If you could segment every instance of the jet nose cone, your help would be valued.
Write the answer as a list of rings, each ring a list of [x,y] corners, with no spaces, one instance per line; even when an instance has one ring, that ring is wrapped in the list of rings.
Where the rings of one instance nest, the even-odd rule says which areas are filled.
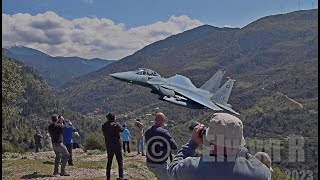
[[[126,81],[130,80],[130,77],[127,72],[122,72],[118,73],[114,73],[109,75],[114,78],[119,80]]]
[[[110,76],[116,79],[120,79],[123,78],[123,77],[122,73],[112,73],[114,74],[110,74]]]

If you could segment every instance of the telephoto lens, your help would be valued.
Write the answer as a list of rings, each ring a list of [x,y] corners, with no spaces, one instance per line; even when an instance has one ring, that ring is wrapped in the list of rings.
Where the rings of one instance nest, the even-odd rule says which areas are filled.
[[[191,122],[191,123],[189,127],[189,130],[192,131],[193,131],[193,130],[196,126],[200,124],[199,122],[195,121]],[[206,126],[204,129],[199,132],[199,137],[202,138],[203,138],[203,134],[205,134],[206,130]]]

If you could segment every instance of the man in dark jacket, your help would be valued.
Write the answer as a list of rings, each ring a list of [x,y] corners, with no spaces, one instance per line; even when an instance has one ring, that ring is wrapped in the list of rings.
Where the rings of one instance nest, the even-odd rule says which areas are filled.
[[[55,161],[54,164],[54,171],[53,175],[56,176],[59,174],[59,170],[60,155],[62,155],[61,173],[60,174],[62,176],[69,176],[69,174],[65,171],[65,167],[68,160],[69,154],[65,145],[62,144],[63,140],[62,133],[64,126],[61,118],[60,120],[59,120],[57,115],[53,115],[52,118],[52,123],[48,126],[48,130],[51,137],[52,143],[53,148],[56,155]]]
[[[107,122],[105,122],[102,126],[102,131],[104,135],[107,151],[107,159],[108,157],[107,165],[107,170],[106,172],[107,180],[111,180],[111,169],[113,157],[115,154],[118,164],[119,180],[123,180],[123,160],[121,148],[122,141],[121,139],[120,132],[123,132],[123,129],[121,125],[117,122],[115,122],[116,118],[114,113],[110,113],[106,116],[107,118]]]
[[[147,131],[145,133],[145,137],[147,148],[146,155],[147,153],[147,166],[150,171],[156,176],[158,180],[170,180],[170,178],[168,174],[168,168],[167,161],[170,155],[171,150],[177,150],[177,144],[166,129],[164,129],[166,119],[164,114],[160,112],[158,114],[157,112],[155,119],[155,123],[153,126],[149,127]]]

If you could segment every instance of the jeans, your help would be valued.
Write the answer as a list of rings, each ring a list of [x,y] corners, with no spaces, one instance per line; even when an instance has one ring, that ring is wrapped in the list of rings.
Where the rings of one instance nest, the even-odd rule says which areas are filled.
[[[62,155],[61,173],[65,172],[65,167],[68,160],[69,154],[67,149],[66,146],[61,143],[52,143],[54,151],[56,155],[54,165],[54,173],[58,172],[59,170],[59,165],[61,157]]]
[[[161,164],[155,164],[147,162],[147,166],[150,171],[156,176],[158,180],[170,180],[170,177],[168,173],[168,167],[167,163]]]
[[[66,147],[69,153],[68,164],[71,165],[73,164],[72,153],[72,151],[73,147],[72,149],[73,145],[71,144],[65,144]]]
[[[42,147],[41,143],[36,143],[38,144],[35,144],[36,151],[34,152],[39,152],[40,149],[42,149]]]
[[[137,138],[137,150],[138,154],[142,153],[144,156],[144,140],[143,139],[145,138],[141,137],[139,138]]]
[[[107,151],[107,160],[108,158],[107,164],[107,168],[106,172],[107,180],[110,180],[111,178],[111,171],[112,161],[115,154],[116,158],[116,159],[118,163],[118,168],[119,178],[122,179],[123,179],[123,159],[121,149],[120,151],[108,150]]]
[[[78,143],[73,143],[73,149],[81,148],[80,147]]]
[[[125,153],[126,151],[126,145],[127,147],[127,152],[130,153],[130,150],[129,141],[123,141],[123,149]]]

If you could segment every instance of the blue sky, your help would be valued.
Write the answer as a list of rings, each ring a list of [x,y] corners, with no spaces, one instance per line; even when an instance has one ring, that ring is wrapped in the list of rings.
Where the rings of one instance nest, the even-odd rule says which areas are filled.
[[[85,21],[89,21],[91,26],[93,22],[107,24],[105,29],[112,29],[115,30],[107,34],[123,31],[124,34],[114,34],[115,39],[108,39],[107,35],[100,37],[100,39],[88,38],[76,43],[88,45],[81,50],[72,49],[76,44],[65,44],[73,40],[65,38],[64,39],[58,36],[68,37],[62,30],[39,31],[40,34],[43,33],[44,37],[39,37],[24,29],[20,29],[26,34],[30,34],[27,41],[25,38],[8,38],[15,35],[11,33],[1,35],[8,39],[2,42],[7,45],[20,44],[37,48],[52,55],[76,55],[89,58],[93,57],[97,57],[113,59],[118,59],[130,54],[148,44],[166,37],[173,34],[179,33],[203,24],[207,24],[220,27],[226,26],[237,27],[242,27],[253,21],[265,16],[295,11],[299,9],[299,3],[301,9],[306,9],[317,8],[319,2],[315,0],[228,0],[221,1],[212,0],[2,0],[2,6],[3,19],[5,17],[8,24],[12,21],[16,22],[20,20],[28,21],[27,25],[42,19],[59,24],[59,27],[64,27],[66,32],[72,33],[75,37],[82,36],[81,33],[89,35],[94,32],[90,31],[78,32],[76,27],[83,25]],[[157,28],[168,29],[158,37],[151,37],[141,32],[151,33],[152,28]],[[131,39],[129,47],[122,47],[126,42],[120,39],[119,36],[124,36],[128,39]],[[94,48],[93,42],[99,43],[108,50]],[[113,42],[113,44],[107,44],[101,41],[101,38]],[[11,25],[2,24],[6,26],[3,30],[10,30]],[[147,38],[140,42],[134,37]],[[93,53],[80,54],[86,49]],[[75,19],[81,19],[81,21],[74,22]],[[31,40],[34,35],[35,43]],[[19,13],[25,13],[22,15],[16,15]],[[67,24],[73,24],[72,28]],[[96,26],[103,29],[103,26]],[[48,26],[44,29],[48,30]]]
[[[204,23],[220,27],[226,25],[230,25],[234,27],[241,27],[261,17],[269,15],[294,11],[299,9],[299,2],[301,5],[301,9],[309,9],[318,7],[318,0],[29,0],[25,1],[19,0],[2,0],[3,7],[2,12],[6,14],[27,13],[34,15],[48,11],[53,11],[62,16],[69,19],[84,17],[90,17],[107,18],[119,23],[125,23],[128,27],[132,27],[142,25],[149,24],[157,21],[166,20],[173,15],[186,15],[191,18],[197,19]]]

